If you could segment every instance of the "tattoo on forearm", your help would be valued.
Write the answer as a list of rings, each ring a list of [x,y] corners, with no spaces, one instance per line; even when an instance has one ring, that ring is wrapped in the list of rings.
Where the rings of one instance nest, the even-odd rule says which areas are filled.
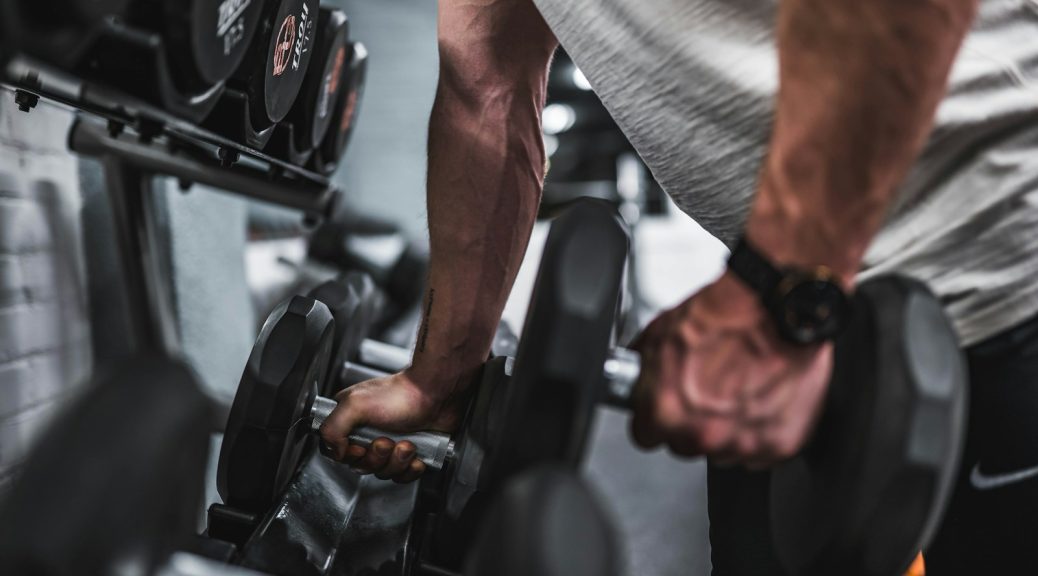
[[[420,329],[417,349],[419,353],[424,353],[429,330],[430,319],[435,297],[435,289],[430,288],[427,299],[426,307],[422,325]]]

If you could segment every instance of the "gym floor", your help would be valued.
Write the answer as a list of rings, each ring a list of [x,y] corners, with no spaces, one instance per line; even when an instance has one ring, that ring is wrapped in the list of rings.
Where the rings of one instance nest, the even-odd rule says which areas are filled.
[[[371,58],[367,91],[354,139],[356,143],[347,154],[340,177],[356,208],[395,220],[417,235],[425,232],[424,194],[427,122],[437,79],[435,1],[385,0],[375,3],[351,0],[341,3],[351,16],[353,33],[368,46]],[[710,569],[704,464],[700,461],[680,461],[663,452],[643,453],[634,448],[628,438],[626,416],[604,409],[600,413],[585,473],[608,507],[621,534],[627,574],[643,576],[696,576],[709,574]],[[638,231],[635,244],[639,249],[639,274],[649,301],[659,307],[675,304],[719,272],[725,249],[685,216],[671,212],[671,216],[645,221]],[[539,226],[504,317],[514,326],[521,324],[547,227]]]

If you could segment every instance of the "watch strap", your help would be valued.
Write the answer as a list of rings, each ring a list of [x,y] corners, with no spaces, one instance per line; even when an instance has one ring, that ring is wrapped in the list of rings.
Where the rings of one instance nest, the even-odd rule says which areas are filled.
[[[772,299],[779,284],[785,275],[749,244],[744,236],[737,243],[728,260],[728,268],[754,291],[758,294],[762,301],[766,303]]]

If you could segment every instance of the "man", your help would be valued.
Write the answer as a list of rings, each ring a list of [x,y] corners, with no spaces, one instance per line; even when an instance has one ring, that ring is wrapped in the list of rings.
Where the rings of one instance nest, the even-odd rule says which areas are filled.
[[[1018,0],[440,0],[439,25],[441,73],[429,131],[428,208],[432,258],[423,324],[410,369],[344,391],[321,433],[340,459],[385,478],[410,482],[423,472],[410,444],[378,440],[369,451],[347,443],[348,430],[365,423],[399,431],[450,430],[458,421],[457,400],[487,355],[496,324],[527,245],[546,165],[538,124],[550,58],[560,39],[667,192],[706,228],[735,248],[728,270],[719,280],[651,323],[639,341],[644,366],[631,427],[636,442],[647,449],[664,443],[677,454],[709,456],[711,535],[715,574],[779,574],[767,540],[765,473],[750,473],[795,454],[809,433],[826,390],[838,317],[834,312],[860,275],[899,271],[924,280],[942,297],[970,356],[974,404],[963,472],[941,532],[927,555],[931,574],[993,573],[997,566],[1033,566],[1038,514],[1038,397],[1034,387],[1038,364],[1038,192],[1038,93],[1032,79],[1038,63],[1038,3]],[[784,301],[758,279],[774,268],[796,287]],[[798,314],[769,314],[778,305]]]

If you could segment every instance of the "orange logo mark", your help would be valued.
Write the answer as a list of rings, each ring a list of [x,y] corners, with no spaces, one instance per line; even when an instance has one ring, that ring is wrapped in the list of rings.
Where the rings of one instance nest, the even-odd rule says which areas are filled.
[[[330,78],[326,86],[326,93],[330,95],[334,94],[337,90],[341,75],[342,67],[344,63],[345,53],[345,47],[340,47],[335,56],[333,67]]]
[[[273,76],[278,77],[286,70],[290,61],[290,56],[295,39],[296,31],[294,15],[290,15],[285,18],[278,34],[273,57]]]
[[[355,110],[357,98],[357,91],[351,91],[344,109],[340,125],[340,132],[345,133],[350,128]]]

